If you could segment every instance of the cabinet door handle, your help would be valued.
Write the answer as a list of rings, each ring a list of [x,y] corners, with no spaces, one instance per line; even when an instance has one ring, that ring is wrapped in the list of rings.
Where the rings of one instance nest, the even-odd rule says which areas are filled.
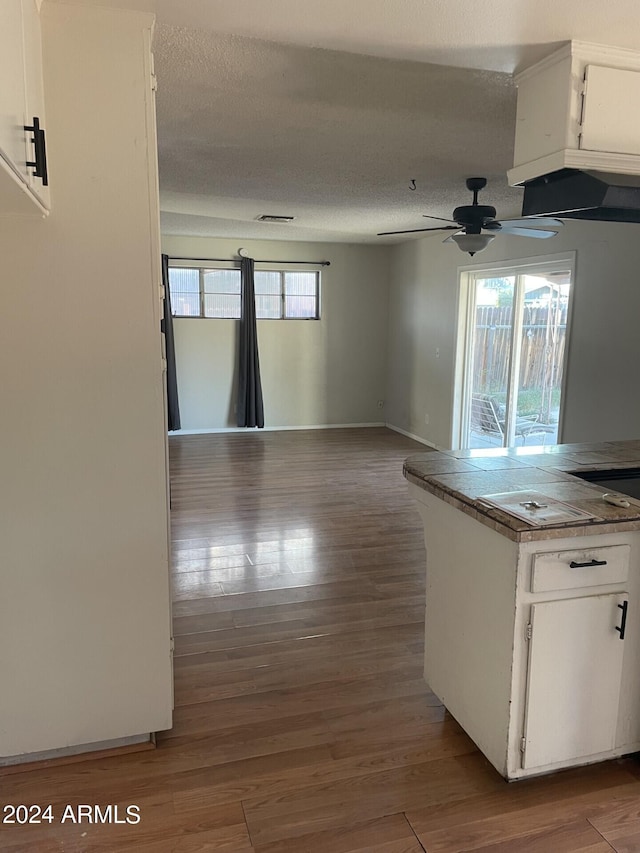
[[[569,565],[572,568],[581,568],[601,566],[607,565],[607,560],[601,561],[594,559],[590,561],[586,562],[579,562],[571,561]]]
[[[619,639],[623,640],[625,636],[626,623],[627,617],[628,605],[628,601],[625,600],[622,604],[618,604],[617,607],[622,610],[621,625],[615,627],[615,630],[619,632]]]
[[[24,130],[33,133],[33,140],[35,157],[35,161],[27,161],[26,165],[34,169],[33,175],[42,179],[43,186],[48,186],[48,176],[46,150],[45,133],[44,129],[40,127],[39,118],[34,116],[32,126],[24,126]]]

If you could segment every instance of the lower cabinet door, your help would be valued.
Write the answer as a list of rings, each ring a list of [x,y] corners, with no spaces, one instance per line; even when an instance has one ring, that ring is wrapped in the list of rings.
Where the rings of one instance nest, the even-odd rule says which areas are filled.
[[[626,594],[610,594],[549,602],[532,605],[528,673],[523,748],[523,768],[528,769],[585,757],[608,751],[615,746],[624,645],[619,629],[626,610]]]

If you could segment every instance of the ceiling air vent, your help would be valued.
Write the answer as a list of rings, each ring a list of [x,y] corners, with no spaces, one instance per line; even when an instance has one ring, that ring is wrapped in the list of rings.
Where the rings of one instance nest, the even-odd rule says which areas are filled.
[[[257,217],[257,221],[277,223],[288,223],[294,220],[295,216],[272,215],[264,214]]]

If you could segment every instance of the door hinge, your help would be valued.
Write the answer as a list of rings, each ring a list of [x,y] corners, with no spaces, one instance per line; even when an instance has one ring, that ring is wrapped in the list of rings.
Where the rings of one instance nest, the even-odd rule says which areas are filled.
[[[532,635],[533,627],[531,623],[527,623],[526,629],[525,636],[527,640],[531,640],[532,639]]]
[[[580,110],[580,115],[578,121],[579,135],[582,135],[582,130],[584,123],[585,110],[586,98],[586,89],[581,93]]]
[[[520,744],[519,749],[522,754],[524,754],[526,749],[526,738],[522,737],[520,741]]]
[[[170,656],[173,657],[175,650],[175,640],[172,636],[170,639]]]
[[[157,78],[155,74],[151,74],[151,89],[154,93],[158,91],[158,87]]]
[[[582,87],[580,94],[580,113],[578,121],[578,128],[579,126],[578,136],[581,137],[582,135],[582,128],[584,124],[585,108],[586,103],[587,85],[587,72],[585,68]]]
[[[164,357],[162,357],[161,360],[161,368],[163,372],[166,372],[167,370],[167,359]]]

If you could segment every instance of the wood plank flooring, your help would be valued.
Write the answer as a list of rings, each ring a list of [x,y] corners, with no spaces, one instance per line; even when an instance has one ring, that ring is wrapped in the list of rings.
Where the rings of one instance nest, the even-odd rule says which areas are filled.
[[[507,785],[422,682],[422,650],[425,553],[419,516],[409,500],[401,471],[403,458],[426,448],[383,428],[171,437],[174,630],[176,639],[174,728],[159,735],[157,750],[22,771],[0,778],[0,803],[52,804],[55,823],[25,826],[0,825],[0,850],[147,853],[422,853],[521,853],[600,853],[640,851],[640,766],[631,758]],[[59,823],[65,804],[139,805],[142,820],[136,826]]]

